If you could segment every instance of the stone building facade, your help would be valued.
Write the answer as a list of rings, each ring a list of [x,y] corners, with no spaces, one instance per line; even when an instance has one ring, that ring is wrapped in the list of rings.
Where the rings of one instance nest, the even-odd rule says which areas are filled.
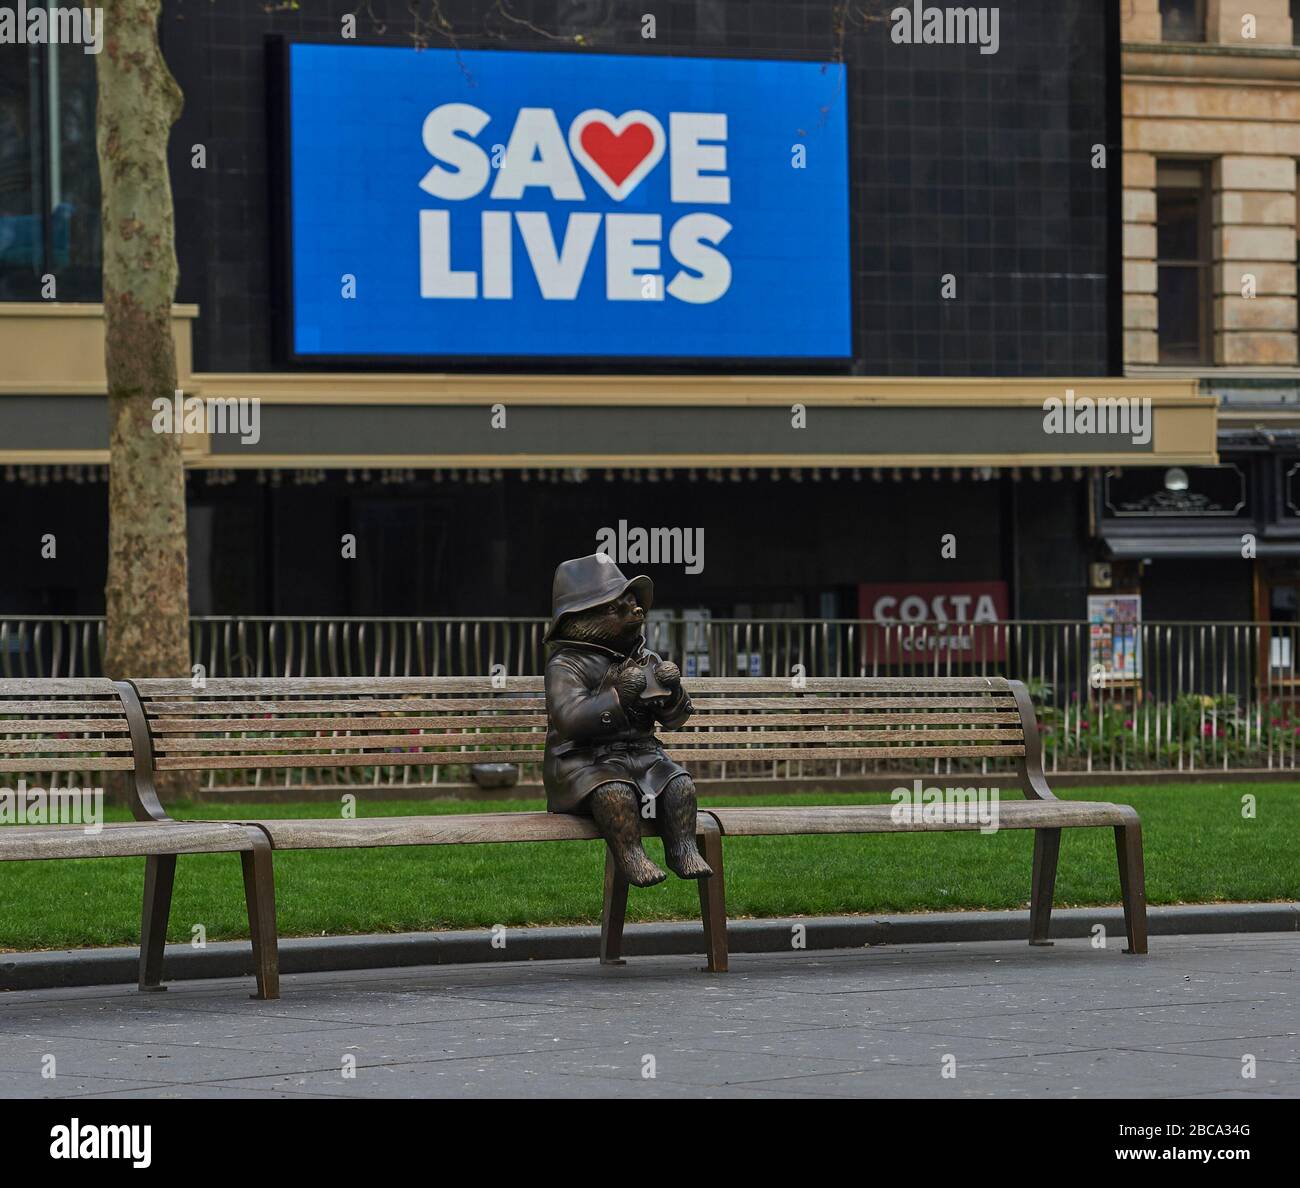
[[[1300,49],[1294,48],[1293,15],[1300,7],[1289,0],[1188,0],[1120,0],[1122,14],[1125,358],[1128,365],[1176,364],[1225,367],[1293,366],[1297,363],[1296,174],[1300,150]],[[1181,266],[1161,263],[1179,245],[1160,242],[1161,207],[1177,207],[1181,193],[1189,195],[1184,208],[1204,203],[1198,235],[1204,286],[1196,312],[1204,327],[1195,353],[1161,329],[1162,319],[1184,315],[1169,277]],[[1184,12],[1195,22],[1190,29],[1176,20]],[[1204,40],[1169,40],[1191,34]],[[1198,171],[1205,188],[1196,195]],[[1161,273],[1167,278],[1162,302]]]
[[[1160,590],[1180,599],[1187,618],[1233,617],[1269,623],[1275,639],[1261,642],[1260,666],[1297,685],[1290,639],[1300,622],[1300,360],[1297,350],[1297,166],[1300,161],[1300,3],[1295,0],[1117,0],[1120,10],[1123,141],[1123,303],[1125,374],[1130,378],[1195,377],[1202,393],[1217,398],[1217,465],[1170,470],[1146,492],[1125,491],[1140,479],[1131,470],[1104,475],[1097,496],[1099,534],[1108,546],[1115,588],[1139,592],[1153,605]]]

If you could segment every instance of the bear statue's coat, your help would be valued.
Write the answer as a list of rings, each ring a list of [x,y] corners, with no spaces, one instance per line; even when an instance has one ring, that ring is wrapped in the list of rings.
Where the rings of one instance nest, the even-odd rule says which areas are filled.
[[[546,638],[552,650],[546,666],[545,687],[548,721],[543,773],[549,812],[583,813],[588,796],[602,784],[616,781],[633,785],[642,797],[655,797],[685,769],[667,756],[655,734],[656,719],[670,730],[683,724],[693,711],[690,699],[679,683],[666,702],[650,705],[620,697],[616,679],[626,664],[659,664],[660,657],[646,650],[640,629],[620,634],[604,612],[611,602],[632,590],[644,613],[653,592],[648,578],[640,577],[628,581],[608,558],[591,557],[568,563],[568,577],[575,583],[566,592],[557,573],[554,620]]]

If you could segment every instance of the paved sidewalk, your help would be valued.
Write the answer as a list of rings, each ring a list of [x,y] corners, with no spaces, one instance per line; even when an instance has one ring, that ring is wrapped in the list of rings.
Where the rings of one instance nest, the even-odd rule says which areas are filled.
[[[1038,950],[1018,941],[735,956],[729,975],[703,974],[698,957],[648,957],[611,969],[587,960],[306,974],[286,977],[279,1002],[253,1002],[246,979],[181,983],[161,995],[120,988],[25,991],[0,995],[0,1097],[313,1097],[393,1096],[778,1097],[1300,1096],[1300,938],[1294,933],[1159,938],[1145,959],[1071,940]],[[1242,1077],[1243,1057],[1255,1057],[1255,1078]],[[53,1055],[55,1078],[40,1075]]]

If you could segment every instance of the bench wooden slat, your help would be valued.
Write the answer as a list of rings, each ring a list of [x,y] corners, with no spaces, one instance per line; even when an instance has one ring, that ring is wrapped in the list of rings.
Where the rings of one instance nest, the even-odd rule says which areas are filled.
[[[1004,677],[948,677],[938,678],[892,677],[807,677],[797,687],[792,684],[793,678],[735,677],[685,678],[691,696],[721,693],[793,693],[840,692],[856,694],[927,694],[931,695],[981,692],[1006,694],[1010,692],[1010,682]]]
[[[0,697],[56,696],[73,696],[102,695],[111,697],[116,704],[118,698],[111,681],[106,678],[0,678]]]
[[[372,768],[381,767],[469,765],[479,763],[499,763],[542,764],[542,749],[524,751],[513,750],[462,752],[383,751],[342,754],[313,753],[306,761],[302,755],[212,755],[208,756],[170,755],[159,756],[154,762],[158,770],[253,770],[265,768],[338,767]]]
[[[60,757],[30,756],[25,758],[0,758],[0,772],[37,773],[52,772],[96,772],[112,770],[134,770],[135,762],[133,757],[111,755],[105,756],[79,754]],[[8,753],[9,748],[5,747],[0,754]]]
[[[65,701],[54,699],[30,699],[0,700],[0,715],[19,714],[49,714],[56,718],[64,716],[101,713],[119,718],[123,717],[123,708],[118,698],[114,696],[103,700],[81,700]]]
[[[166,720],[163,715],[205,715],[308,713],[330,714],[363,712],[409,712],[427,713],[433,711],[475,712],[487,708],[495,710],[538,709],[544,714],[544,699],[540,691],[532,697],[502,697],[462,698],[449,697],[397,698],[379,697],[351,700],[300,698],[295,699],[243,700],[204,699],[184,700],[145,700],[144,705],[151,719]]]
[[[980,822],[893,820],[894,804],[854,806],[761,807],[713,808],[704,809],[718,821],[725,836],[758,836],[851,833],[871,833],[979,830]],[[1016,829],[1107,826],[1128,823],[1121,806],[1099,802],[1000,800],[997,807],[999,827]],[[972,777],[972,783],[989,780],[988,776]]]
[[[342,848],[417,845],[501,843],[576,840],[596,840],[600,836],[590,818],[542,812],[443,814],[419,816],[343,819],[275,819],[246,821],[266,831],[276,849]],[[716,830],[716,823],[701,812],[700,831]],[[642,822],[642,835],[652,835],[655,831],[652,822]]]
[[[736,713],[694,713],[681,729],[705,728],[718,726],[733,727],[747,727],[774,725],[824,726],[930,725],[965,724],[1020,725],[1019,715],[1013,712],[993,713],[917,713],[913,714],[885,712],[875,714],[862,712],[830,713],[819,710],[798,714]]]
[[[123,733],[129,730],[125,717],[117,718],[94,719],[76,718],[39,720],[35,719],[0,719],[0,734],[44,733],[54,731],[75,731],[80,732]],[[7,745],[0,742],[0,748]]]
[[[541,730],[515,732],[486,729],[479,733],[315,734],[302,737],[249,735],[241,738],[167,737],[156,740],[158,753],[267,754],[286,751],[304,754],[344,751],[368,752],[376,748],[450,748],[542,744],[545,736]],[[886,742],[905,748],[916,742],[960,742],[980,739],[1021,740],[1024,734],[1020,729],[974,726],[968,729],[949,728],[908,730],[901,728],[885,731],[854,730],[774,731],[737,730],[676,731],[668,744],[672,749],[688,749],[703,746],[763,746],[786,743],[803,744],[820,750],[828,743]]]
[[[465,765],[479,763],[542,763],[541,749],[461,752],[403,751],[381,751],[344,754],[313,753],[306,764],[302,755],[211,755],[207,756],[165,755],[156,759],[158,770],[248,770],[290,767],[380,767]],[[806,760],[951,757],[990,758],[1013,758],[1025,755],[1024,745],[995,744],[980,746],[838,747],[774,747],[770,749],[712,749],[676,748],[692,760],[767,763],[780,760]]]
[[[738,697],[718,695],[715,699],[697,693],[694,682],[688,682],[688,688],[697,714],[715,712],[715,701],[723,701],[728,710],[798,709],[819,712],[844,709],[874,710],[879,709],[921,709],[925,710],[970,708],[983,710],[1014,709],[1016,705],[1013,697],[934,697],[922,699],[905,697],[855,697],[848,695],[815,694],[802,697]]]
[[[418,716],[404,717],[396,714],[379,712],[380,705],[376,704],[374,717],[294,717],[279,713],[273,720],[250,717],[213,719],[191,718],[155,719],[150,726],[156,734],[267,731],[373,731],[382,729],[409,728],[413,729],[482,727],[494,729],[527,726],[546,728],[546,713],[525,715],[511,714],[496,715]],[[167,746],[165,739],[160,745]]]
[[[302,698],[239,700],[196,697],[192,700],[144,700],[150,719],[166,720],[163,715],[247,715],[293,713],[316,714],[347,714],[361,712],[479,712],[485,710],[536,710],[544,714],[544,700],[539,688],[537,695],[525,697],[484,696],[480,698],[448,697],[396,698],[378,697],[350,700]],[[922,708],[926,710],[1016,710],[1014,698],[1004,696],[907,698],[834,696],[826,695],[751,698],[719,697],[710,699],[696,695],[695,682],[688,682],[698,715],[725,711],[794,709],[809,712]],[[49,703],[23,703],[37,708]],[[712,704],[720,699],[726,706]]]
[[[130,752],[133,746],[128,738],[55,738],[6,740],[2,745],[3,753],[12,754],[77,753],[81,754],[99,752]]]
[[[310,754],[320,751],[361,751],[376,748],[458,747],[509,744],[544,744],[544,732],[538,731],[516,733],[500,732],[432,734],[427,733],[367,734],[332,735],[325,734],[296,737],[203,738],[171,737],[156,740],[156,746],[162,754],[179,752],[236,753],[260,754],[288,751]],[[459,752],[473,762],[473,752]],[[281,722],[276,727],[284,728],[285,723]]]
[[[235,823],[168,822],[105,823],[98,832],[90,832],[82,825],[38,826],[19,826],[0,828],[0,860],[34,860],[68,858],[132,857],[160,854],[222,853],[247,851],[253,846],[245,830]]]
[[[837,730],[821,729],[802,731],[761,730],[704,730],[693,733],[688,727],[673,733],[670,740],[665,740],[668,748],[721,744],[755,746],[776,743],[804,743],[819,750],[827,742],[889,742],[901,747],[910,747],[913,742],[958,742],[982,739],[1023,740],[1023,730],[1016,728],[973,726],[968,729],[954,728],[928,728],[912,730],[897,728],[886,730]]]
[[[246,694],[256,698],[264,696],[272,681],[276,692],[286,695],[321,693],[354,696],[358,693],[497,692],[531,692],[542,688],[542,677],[426,677],[332,678],[208,678],[202,693],[213,696]],[[735,678],[693,678],[687,682],[692,695],[735,692],[749,694],[772,692],[922,693],[993,692],[1006,694],[1010,687],[1007,679],[995,677],[893,678],[807,678],[796,689],[788,678],[741,677]],[[188,679],[147,679],[134,682],[142,698],[185,696],[197,692]]]
[[[372,731],[399,727],[417,729],[453,727],[491,730],[521,727],[545,728],[548,721],[544,712],[532,714],[492,714],[406,717],[388,712],[382,703],[372,703],[373,717],[295,717],[281,711],[272,720],[253,717],[203,718],[156,718],[150,724],[155,734],[309,731]],[[779,725],[846,726],[958,724],[1018,726],[1020,719],[1015,713],[859,714],[810,713],[806,714],[729,714],[693,715],[683,729]],[[0,733],[9,725],[0,720]]]
[[[408,694],[460,692],[465,693],[525,692],[542,689],[542,677],[482,677],[351,677],[207,678],[203,690],[196,690],[189,679],[142,679],[133,682],[143,699],[192,695],[198,693],[210,696],[245,695],[258,698],[266,695],[270,686],[277,695],[332,694],[354,697],[358,694]]]

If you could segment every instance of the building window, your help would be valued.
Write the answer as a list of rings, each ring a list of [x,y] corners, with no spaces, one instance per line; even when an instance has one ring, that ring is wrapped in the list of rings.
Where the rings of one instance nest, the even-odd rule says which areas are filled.
[[[1157,281],[1159,361],[1164,364],[1186,365],[1209,364],[1212,360],[1212,322],[1208,167],[1205,163],[1178,161],[1157,164]]]
[[[97,301],[100,294],[100,199],[95,138],[95,59],[75,45],[10,47],[0,58],[0,300],[41,300],[45,275],[54,277],[54,297],[59,300]]]
[[[1292,45],[1300,45],[1300,0],[1290,0],[1290,13],[1292,25]]]
[[[1205,0],[1160,0],[1160,9],[1162,32],[1162,40],[1169,42],[1203,42],[1205,38]]]

